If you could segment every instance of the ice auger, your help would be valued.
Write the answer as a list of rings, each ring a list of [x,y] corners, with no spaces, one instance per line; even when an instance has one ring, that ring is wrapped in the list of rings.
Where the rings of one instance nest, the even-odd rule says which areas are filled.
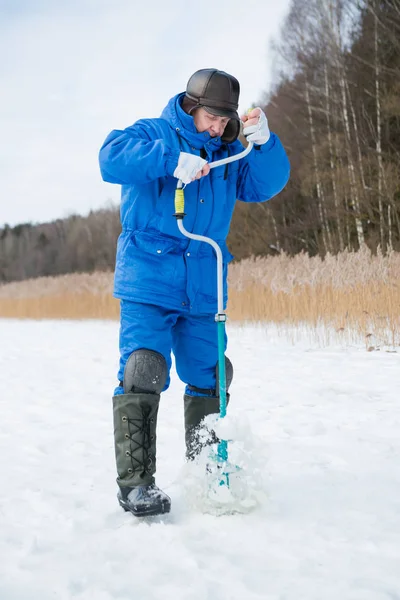
[[[218,343],[219,399],[220,419],[224,418],[226,414],[227,400],[226,381],[224,343],[225,339],[225,330],[226,314],[224,310],[223,297],[223,258],[221,248],[213,239],[200,235],[188,232],[184,227],[183,220],[185,215],[184,196],[184,187],[182,181],[179,179],[175,193],[175,211],[174,216],[176,217],[178,226],[181,233],[188,238],[209,244],[213,247],[217,258],[217,312],[215,316],[215,320],[217,324]],[[220,440],[218,445],[217,456],[217,460],[221,469],[220,485],[227,485],[229,488],[229,469],[226,468],[228,461],[228,444],[227,440]],[[214,162],[208,163],[211,169],[233,162],[242,158],[249,154],[254,144],[250,141],[247,148],[242,152]]]

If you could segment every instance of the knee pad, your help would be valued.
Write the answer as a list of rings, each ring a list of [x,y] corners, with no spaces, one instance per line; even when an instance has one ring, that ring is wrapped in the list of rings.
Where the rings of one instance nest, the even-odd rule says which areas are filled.
[[[219,373],[218,362],[216,368],[216,389],[204,389],[193,386],[189,384],[187,386],[187,391],[190,396],[191,391],[193,395],[197,395],[212,396],[219,397]],[[225,366],[226,388],[227,393],[230,387],[233,377],[233,366],[229,358],[225,355]]]
[[[168,373],[166,361],[163,355],[155,351],[144,349],[138,349],[131,354],[128,359],[125,366],[123,383],[124,393],[145,393],[160,394],[165,385]]]

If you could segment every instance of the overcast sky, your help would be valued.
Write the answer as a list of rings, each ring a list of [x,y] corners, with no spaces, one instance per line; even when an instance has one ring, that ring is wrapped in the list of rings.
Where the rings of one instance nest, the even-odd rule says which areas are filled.
[[[118,203],[120,187],[102,182],[98,166],[98,151],[106,135],[114,128],[122,129],[143,117],[157,117],[172,96],[184,90],[189,77],[196,69],[211,67],[225,70],[236,76],[241,84],[240,111],[260,100],[270,87],[272,62],[269,43],[279,30],[290,0],[221,0],[193,2],[186,0],[0,0],[0,134],[0,225],[48,221],[74,213],[83,214],[106,205],[110,200]]]

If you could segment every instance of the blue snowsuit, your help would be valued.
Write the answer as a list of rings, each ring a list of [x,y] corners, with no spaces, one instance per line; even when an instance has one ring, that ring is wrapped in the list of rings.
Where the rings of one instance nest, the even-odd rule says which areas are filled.
[[[179,231],[174,213],[174,197],[177,181],[173,176],[181,151],[204,156],[209,163],[240,152],[244,149],[239,140],[227,145],[219,137],[212,138],[208,132],[198,133],[193,118],[181,108],[184,92],[172,98],[159,119],[142,119],[124,130],[114,130],[106,138],[99,155],[101,173],[104,181],[122,185],[120,216],[123,229],[118,240],[113,295],[121,300],[120,363],[118,378],[122,381],[125,363],[131,353],[142,347],[163,353],[169,369],[173,350],[178,376],[186,383],[199,388],[215,389],[215,368],[218,358],[216,325],[214,319],[217,309],[216,286],[216,258],[213,248],[207,244],[185,238]],[[288,181],[290,168],[286,153],[277,136],[272,133],[269,141],[261,146],[257,146],[244,159],[211,170],[210,174],[187,185],[185,189],[185,228],[191,232],[208,236],[219,243],[224,256],[224,303],[227,299],[227,265],[233,258],[225,245],[235,204],[237,199],[247,202],[264,202],[280,192]]]

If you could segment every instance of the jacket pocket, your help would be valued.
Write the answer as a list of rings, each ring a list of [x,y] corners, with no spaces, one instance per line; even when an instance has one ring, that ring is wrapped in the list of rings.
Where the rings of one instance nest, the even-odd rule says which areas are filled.
[[[116,269],[116,289],[127,290],[136,295],[141,294],[146,301],[156,300],[158,295],[163,297],[178,293],[184,288],[185,269],[183,253],[186,241],[163,235],[156,231],[150,230],[136,230],[122,236],[118,249]]]
[[[137,230],[131,234],[131,240],[138,250],[140,250],[151,255],[159,256],[165,254],[171,253],[176,254],[182,254],[187,246],[188,241],[161,235],[159,232],[150,230],[142,231],[144,230]]]

